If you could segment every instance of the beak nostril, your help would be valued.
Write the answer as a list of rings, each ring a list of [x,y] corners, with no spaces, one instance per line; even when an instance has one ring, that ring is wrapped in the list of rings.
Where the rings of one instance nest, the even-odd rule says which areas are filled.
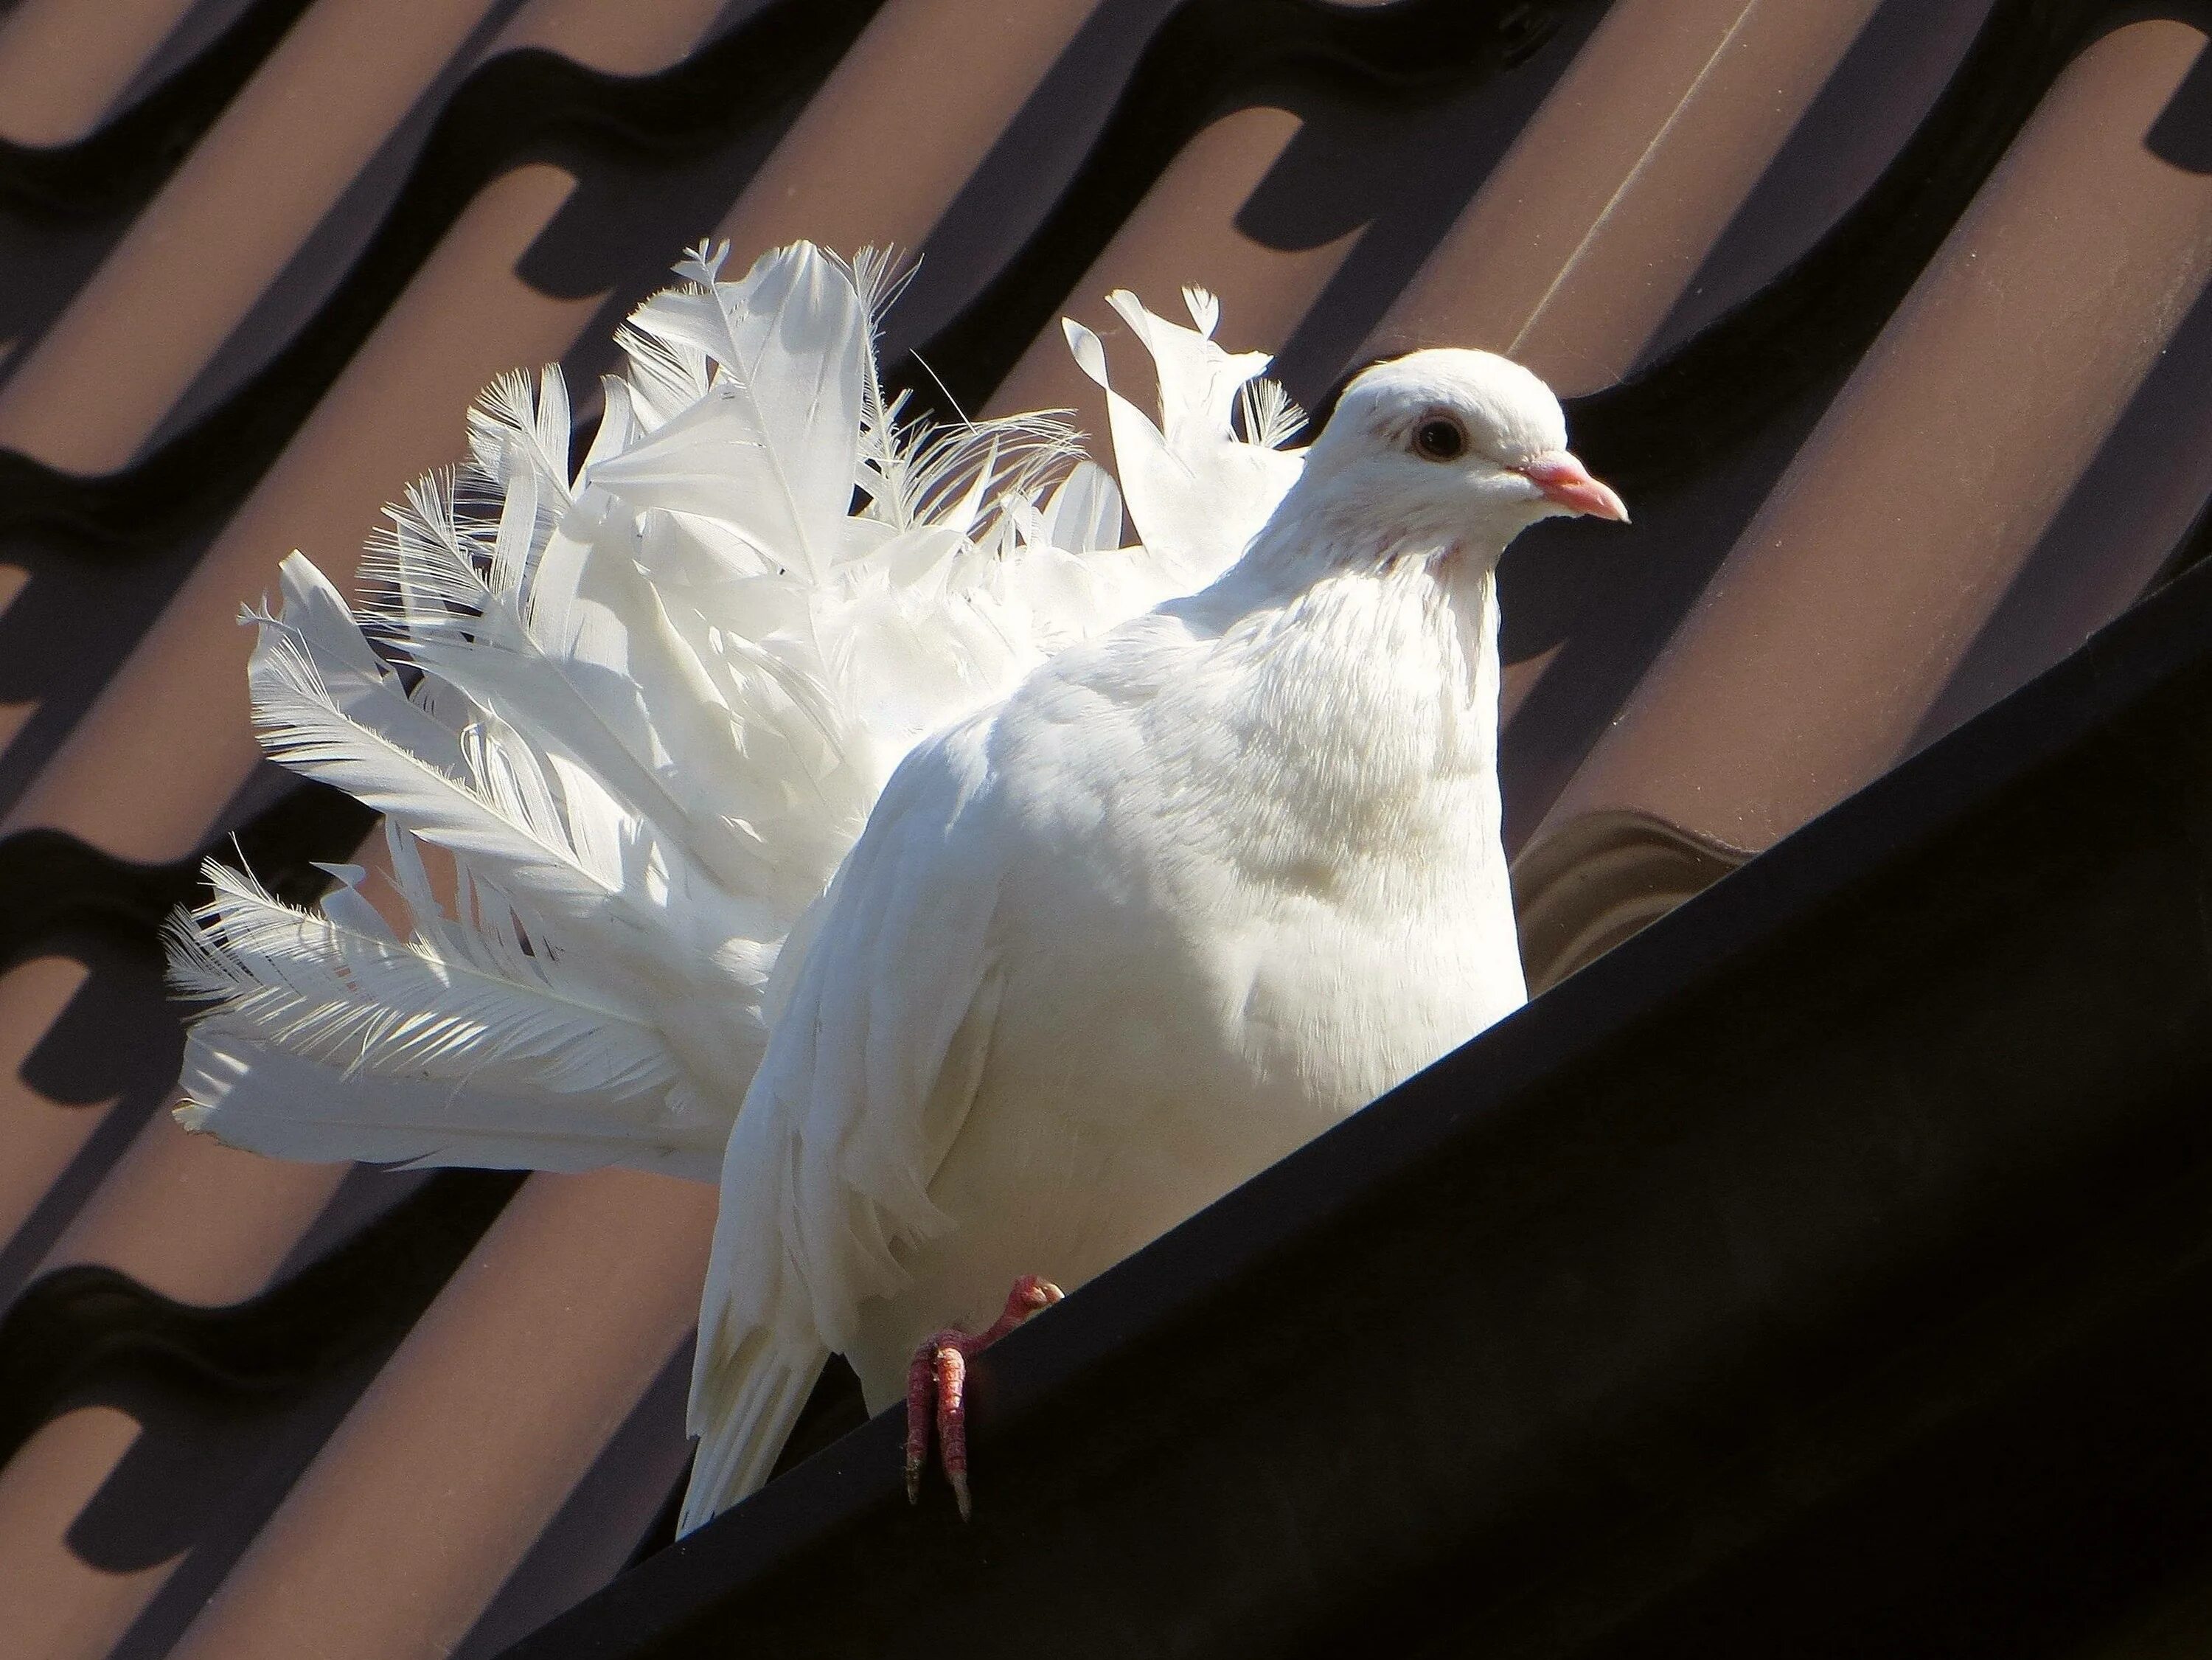
[[[1625,504],[1618,494],[1591,475],[1578,458],[1564,450],[1542,454],[1515,469],[1534,483],[1546,497],[1572,513],[1625,523],[1630,519]]]

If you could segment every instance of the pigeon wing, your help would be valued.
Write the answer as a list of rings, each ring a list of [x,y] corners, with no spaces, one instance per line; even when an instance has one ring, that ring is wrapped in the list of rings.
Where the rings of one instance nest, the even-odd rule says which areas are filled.
[[[1000,872],[992,838],[961,825],[988,793],[987,718],[975,718],[921,747],[901,765],[827,895],[763,1061],[742,1105],[724,1162],[720,1211],[702,1307],[690,1416],[702,1444],[682,1524],[693,1527],[763,1482],[826,1352],[850,1346],[860,1302],[896,1292],[905,1282],[893,1248],[937,1232],[945,1223],[927,1191],[975,1096],[998,1000],[992,931]]]

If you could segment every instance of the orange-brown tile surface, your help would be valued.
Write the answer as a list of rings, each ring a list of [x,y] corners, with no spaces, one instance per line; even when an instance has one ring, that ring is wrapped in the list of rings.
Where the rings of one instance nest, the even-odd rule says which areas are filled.
[[[557,359],[589,382],[614,321],[697,238],[891,244],[922,253],[888,352],[922,395],[994,410],[1066,404],[1095,432],[1103,410],[1060,344],[1060,313],[1089,321],[1133,375],[1103,293],[1126,285],[1163,309],[1186,281],[1219,293],[1225,344],[1269,349],[1309,402],[1374,355],[1448,342],[1512,350],[1556,381],[1594,458],[1630,484],[1631,529],[1545,526],[1508,560],[1505,781],[1533,977],[1556,980],[2051,664],[2188,556],[2212,484],[2212,112],[2197,27],[2078,0],[21,0],[0,25],[0,1647],[9,1658],[483,1656],[587,1592],[664,1531],[682,1468],[681,1383],[713,1195],[647,1177],[412,1176],[259,1161],[184,1135],[163,1112],[179,1036],[159,989],[153,927],[233,830],[295,887],[358,842],[367,822],[273,775],[247,728],[239,611],[296,545],[337,575],[405,480],[459,453],[467,399],[508,366]]]

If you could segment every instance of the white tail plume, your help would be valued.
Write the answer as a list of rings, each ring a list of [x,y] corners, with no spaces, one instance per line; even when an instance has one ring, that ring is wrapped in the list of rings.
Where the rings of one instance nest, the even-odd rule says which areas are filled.
[[[1196,332],[1155,318],[1125,293],[1112,301],[1158,365],[1163,417],[1158,427],[1109,392],[1111,429],[1142,546],[1121,547],[1123,495],[1052,415],[931,427],[883,393],[872,315],[897,286],[890,260],[868,252],[848,266],[804,243],[766,255],[738,282],[720,279],[726,248],[697,250],[620,331],[625,357],[581,465],[570,465],[570,400],[558,370],[502,376],[469,415],[470,460],[416,483],[368,550],[361,612],[299,554],[283,565],[281,608],[252,614],[254,718],[272,757],[343,788],[386,815],[385,868],[335,867],[339,884],[314,911],[283,905],[246,875],[210,866],[210,901],[170,927],[173,983],[208,1005],[190,1031],[183,1122],[275,1156],[574,1170],[617,1164],[712,1180],[796,955],[785,946],[851,847],[893,767],[919,739],[1001,696],[1048,655],[1218,575],[1265,520],[1299,465],[1279,448],[1297,418],[1278,389],[1244,391],[1245,443],[1231,429],[1231,403],[1265,362],[1214,346],[1211,297],[1188,295]],[[820,1359],[767,1356],[747,1377],[744,1409],[714,1444],[706,1506],[723,1505],[761,1481]],[[1100,343],[1068,325],[1079,361],[1104,386]]]

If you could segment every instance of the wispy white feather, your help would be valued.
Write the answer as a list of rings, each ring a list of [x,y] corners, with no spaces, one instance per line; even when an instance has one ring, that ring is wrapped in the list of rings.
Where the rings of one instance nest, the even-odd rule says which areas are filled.
[[[184,997],[222,1002],[223,1020],[273,1046],[353,1075],[362,1072],[566,1094],[596,1092],[619,1100],[666,1089],[675,1075],[666,1049],[649,1025],[541,951],[524,952],[519,933],[503,950],[498,931],[432,922],[409,942],[362,916],[368,908],[328,903],[311,913],[280,903],[248,875],[210,862],[204,870],[214,897],[190,917],[172,921],[171,985]]]
[[[1299,465],[1280,450],[1297,414],[1278,389],[1248,385],[1265,360],[1215,346],[1216,302],[1188,292],[1194,331],[1113,296],[1159,371],[1158,426],[1108,391],[1121,484],[1085,459],[1059,414],[932,425],[883,390],[873,329],[903,279],[895,258],[868,250],[848,265],[799,243],[723,281],[726,247],[700,246],[619,331],[626,368],[607,380],[596,435],[572,465],[570,399],[558,369],[501,376],[468,417],[469,460],[412,484],[368,548],[359,610],[299,555],[284,562],[281,608],[249,617],[261,633],[251,671],[257,727],[276,760],[347,790],[387,817],[383,880],[349,866],[318,909],[287,907],[246,875],[210,867],[209,903],[172,925],[172,973],[179,991],[204,1003],[188,1043],[185,1122],[277,1156],[581,1169],[612,1163],[711,1179],[821,897],[900,759],[923,737],[1000,698],[1038,662],[1224,569]],[[765,1353],[721,1416],[697,1494],[709,1509],[760,1481],[819,1360]],[[1105,386],[1103,347],[1071,324],[1079,361]],[[921,1189],[890,1171],[883,1183],[910,1210]],[[1121,546],[1125,498],[1144,543]]]

